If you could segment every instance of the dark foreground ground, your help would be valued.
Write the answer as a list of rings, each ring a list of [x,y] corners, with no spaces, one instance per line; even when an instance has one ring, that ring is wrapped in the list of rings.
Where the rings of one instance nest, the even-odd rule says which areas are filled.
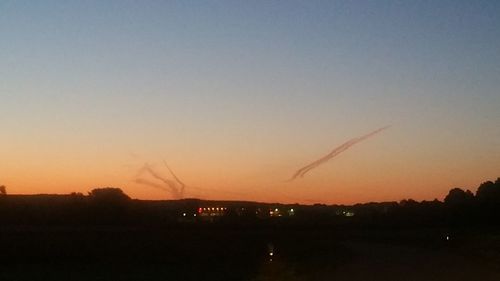
[[[500,280],[500,232],[495,230],[468,230],[452,231],[440,229],[350,229],[334,228],[326,229],[274,228],[269,226],[261,228],[238,228],[209,226],[201,227],[183,227],[174,228],[80,227],[18,227],[0,228],[0,280],[212,280],[423,280]],[[274,248],[272,260],[268,253],[270,248]]]

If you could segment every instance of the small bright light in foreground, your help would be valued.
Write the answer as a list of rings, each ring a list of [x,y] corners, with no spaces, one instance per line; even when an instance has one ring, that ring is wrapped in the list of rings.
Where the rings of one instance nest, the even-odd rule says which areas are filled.
[[[268,246],[268,250],[269,260],[272,261],[272,257],[274,256],[274,245],[272,243],[268,243],[267,248]]]
[[[446,239],[448,242],[450,239],[450,238],[447,234]]]

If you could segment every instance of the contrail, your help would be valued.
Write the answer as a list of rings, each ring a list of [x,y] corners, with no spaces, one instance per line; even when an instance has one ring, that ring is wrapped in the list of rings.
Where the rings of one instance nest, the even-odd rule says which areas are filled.
[[[155,171],[146,163],[139,171],[136,176],[135,183],[141,184],[157,188],[171,193],[174,198],[179,199],[183,199],[184,195],[185,184],[180,181],[175,175],[165,162],[164,162],[170,172],[174,177],[176,181],[181,185],[179,189],[174,181],[168,179],[161,176]],[[162,182],[162,184],[155,183],[151,181],[139,178],[144,172],[148,172],[152,177]]]
[[[352,146],[377,134],[391,126],[385,126],[374,131],[370,133],[360,137],[354,138],[344,143],[333,150],[328,154],[313,162],[303,167],[296,171],[288,181],[292,181],[299,177],[304,177],[305,174],[311,170],[325,163],[339,154],[350,148]]]
[[[151,187],[165,191],[171,194],[174,199],[180,199],[184,198],[187,187],[190,190],[196,190],[204,192],[220,192],[234,195],[243,196],[249,195],[246,193],[236,192],[230,191],[211,188],[204,188],[200,187],[188,186],[183,182],[179,178],[170,167],[164,159],[163,163],[168,170],[172,176],[174,180],[171,180],[162,176],[156,171],[146,162],[140,170],[136,173],[134,181],[135,183]],[[144,173],[150,174],[148,175],[154,179],[146,179],[142,177]],[[193,194],[191,191],[189,194]]]
[[[171,190],[167,188],[163,185],[156,183],[155,183],[151,181],[139,178],[134,180],[135,183],[141,184],[149,186],[162,190],[169,192],[171,192]]]
[[[180,187],[180,193],[181,197],[183,197],[185,188],[186,186],[174,173],[171,168],[170,168],[165,160],[163,160],[164,165],[165,165],[172,175],[177,182],[179,183]]]

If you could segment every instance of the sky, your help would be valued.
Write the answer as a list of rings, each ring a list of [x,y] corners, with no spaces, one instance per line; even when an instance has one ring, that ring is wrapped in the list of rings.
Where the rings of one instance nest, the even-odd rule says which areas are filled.
[[[442,199],[452,187],[475,190],[480,183],[500,177],[500,1],[98,1],[0,1],[0,185],[6,185],[8,193],[23,194],[87,192],[96,187],[118,187],[134,199],[172,199],[170,192],[135,182],[138,177],[157,182],[151,175],[138,172],[146,164],[163,177],[172,179],[163,160],[186,185],[185,196],[207,199],[250,200],[269,202],[344,204],[375,201]],[[391,127],[359,143],[293,181],[286,181],[299,169],[324,156],[339,145],[385,126]]]

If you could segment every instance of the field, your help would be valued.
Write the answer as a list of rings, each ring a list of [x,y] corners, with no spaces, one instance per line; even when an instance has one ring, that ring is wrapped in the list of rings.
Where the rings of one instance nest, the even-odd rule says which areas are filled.
[[[0,234],[0,280],[257,280],[500,280],[500,237],[497,232],[489,230],[487,236],[481,231],[457,231],[451,232],[441,229],[407,229],[389,230],[371,229],[313,228],[303,229],[288,227],[277,228],[269,227],[253,228],[210,226],[181,226],[173,228],[150,228],[106,227],[14,227],[1,229]]]

